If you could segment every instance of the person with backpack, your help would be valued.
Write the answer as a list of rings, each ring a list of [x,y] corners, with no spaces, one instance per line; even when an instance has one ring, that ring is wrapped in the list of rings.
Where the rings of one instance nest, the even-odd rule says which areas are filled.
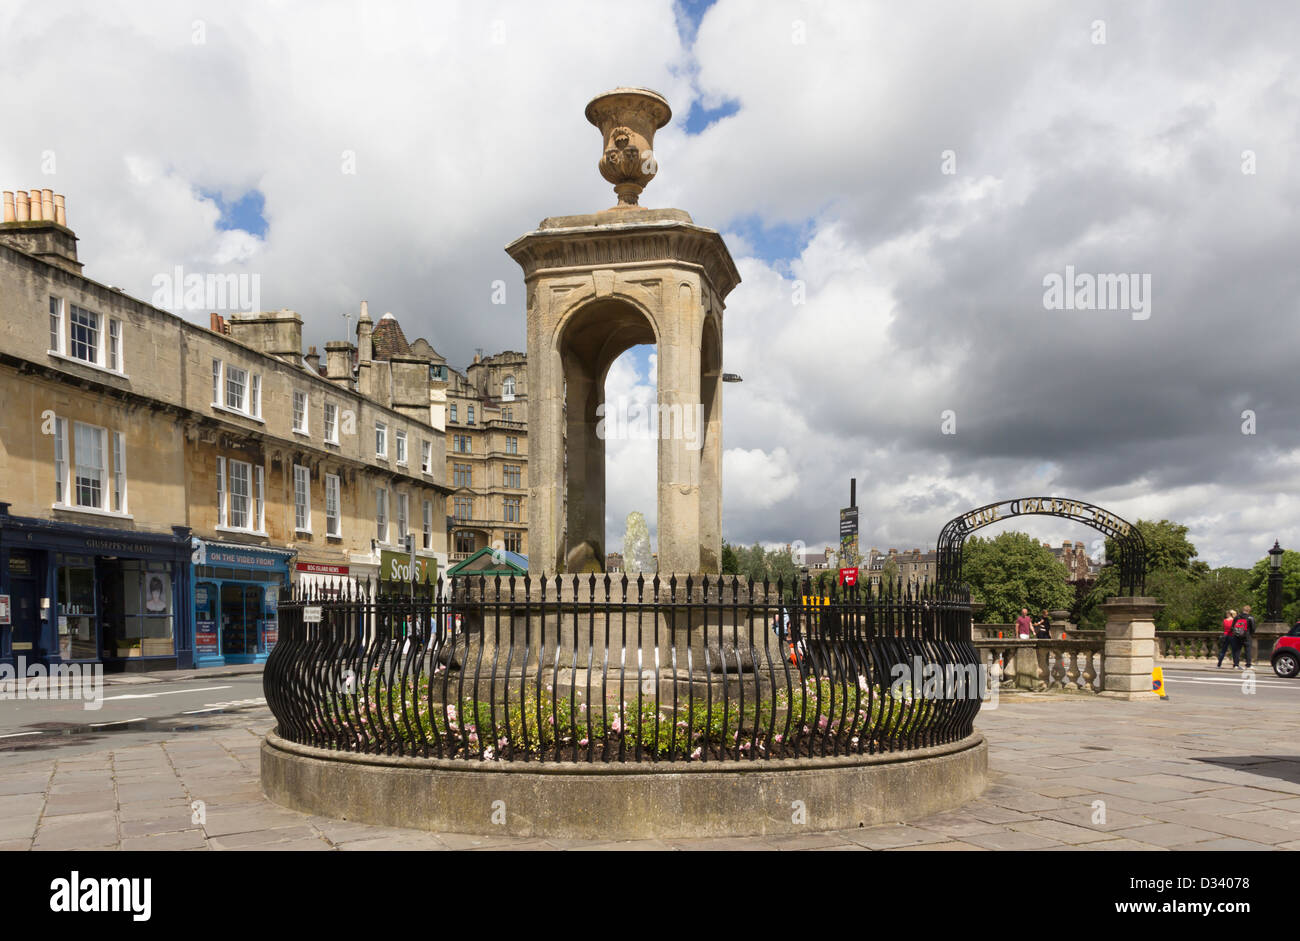
[[[1249,648],[1251,619],[1248,610],[1244,609],[1242,613],[1236,613],[1227,624],[1227,632],[1232,652],[1234,669],[1240,669],[1240,656],[1244,645],[1246,649],[1247,668],[1250,668],[1250,653]]]
[[[1240,618],[1246,620],[1246,633],[1242,636],[1241,643],[1244,649],[1246,669],[1252,669],[1252,649],[1254,645],[1255,629],[1255,623],[1251,611],[1251,606],[1248,604],[1243,606]]]
[[[1217,668],[1221,668],[1226,654],[1232,644],[1232,625],[1236,618],[1237,613],[1235,609],[1230,609],[1227,614],[1222,623],[1223,629],[1219,644]],[[1234,647],[1234,668],[1237,653]]]

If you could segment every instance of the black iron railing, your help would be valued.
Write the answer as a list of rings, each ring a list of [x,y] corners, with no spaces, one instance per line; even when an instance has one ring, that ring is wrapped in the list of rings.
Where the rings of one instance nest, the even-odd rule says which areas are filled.
[[[265,665],[264,686],[280,735],[298,743],[355,752],[491,761],[735,761],[867,754],[955,742],[970,735],[986,682],[970,634],[969,596],[935,588],[845,588],[817,591],[806,580],[792,587],[727,577],[668,578],[569,576],[539,579],[459,579],[452,590],[396,582],[299,591],[279,605],[280,640]]]

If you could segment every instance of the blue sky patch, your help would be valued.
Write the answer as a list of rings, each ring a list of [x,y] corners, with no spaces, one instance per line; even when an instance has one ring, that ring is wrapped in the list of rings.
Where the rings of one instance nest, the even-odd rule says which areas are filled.
[[[789,263],[801,255],[811,239],[814,229],[814,220],[810,218],[798,223],[769,223],[755,214],[731,220],[727,228],[746,239],[753,246],[758,257],[780,271],[788,273]]]
[[[724,101],[718,108],[706,109],[698,98],[693,101],[685,122],[684,127],[687,134],[694,135],[702,132],[715,122],[738,112],[740,106],[739,101],[735,100]]]
[[[228,202],[219,191],[200,190],[200,194],[215,203],[221,214],[216,227],[221,231],[239,229],[264,239],[268,226],[264,213],[264,196],[260,191],[255,189],[244,192],[236,201]]]
[[[689,46],[693,45],[699,26],[705,12],[714,4],[715,0],[677,0],[674,5],[677,29],[684,45]]]

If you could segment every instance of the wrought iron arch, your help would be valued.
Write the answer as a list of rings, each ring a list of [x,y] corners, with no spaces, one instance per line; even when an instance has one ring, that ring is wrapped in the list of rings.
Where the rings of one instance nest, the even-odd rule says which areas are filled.
[[[1119,558],[1106,564],[1116,564],[1119,571],[1121,594],[1141,595],[1145,589],[1146,551],[1144,539],[1137,527],[1103,508],[1082,501],[1056,497],[1023,497],[989,504],[969,511],[951,520],[942,527],[937,546],[937,581],[942,585],[955,587],[961,583],[962,549],[966,538],[972,533],[993,523],[1023,515],[1049,515],[1082,523],[1110,537],[1117,546]]]

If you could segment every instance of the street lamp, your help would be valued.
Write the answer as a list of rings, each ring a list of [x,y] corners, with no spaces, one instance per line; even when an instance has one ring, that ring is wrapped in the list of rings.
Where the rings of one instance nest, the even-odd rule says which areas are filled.
[[[1281,565],[1284,550],[1280,546],[1276,539],[1275,544],[1269,551],[1269,569],[1267,589],[1266,620],[1272,622],[1280,622],[1282,618],[1282,592],[1283,580]]]

